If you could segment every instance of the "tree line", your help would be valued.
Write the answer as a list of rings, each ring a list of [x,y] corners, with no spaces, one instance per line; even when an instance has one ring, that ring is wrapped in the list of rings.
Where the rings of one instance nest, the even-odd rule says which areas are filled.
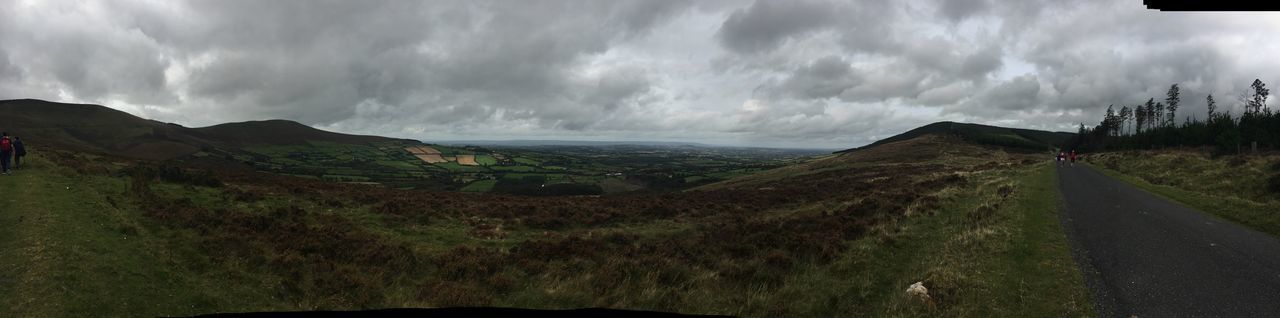
[[[1251,150],[1256,142],[1258,149],[1276,149],[1280,144],[1280,112],[1272,112],[1266,102],[1270,91],[1261,80],[1255,79],[1248,90],[1243,91],[1237,98],[1245,110],[1237,116],[1230,111],[1220,112],[1217,102],[1211,93],[1203,100],[1207,107],[1206,120],[1200,120],[1198,115],[1187,116],[1179,123],[1177,110],[1184,104],[1178,84],[1171,85],[1162,101],[1151,98],[1142,104],[1123,105],[1118,109],[1113,105],[1108,106],[1101,122],[1096,126],[1088,127],[1081,123],[1077,135],[1066,144],[1070,149],[1092,152],[1114,150],[1212,146],[1214,155],[1235,154]]]

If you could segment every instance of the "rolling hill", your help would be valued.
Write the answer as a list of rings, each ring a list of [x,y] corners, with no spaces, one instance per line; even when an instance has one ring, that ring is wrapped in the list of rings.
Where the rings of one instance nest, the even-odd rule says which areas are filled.
[[[263,120],[221,124],[212,126],[192,129],[200,136],[226,144],[241,145],[279,145],[302,144],[309,141],[314,141],[349,144],[365,144],[377,142],[400,141],[417,143],[417,141],[376,136],[342,134],[321,130],[292,121],[286,120]]]
[[[105,154],[137,159],[162,160],[171,159],[195,153],[203,149],[220,149],[226,151],[234,151],[248,145],[280,145],[299,144],[307,141],[352,144],[362,144],[384,141],[394,142],[398,141],[411,142],[416,141],[373,136],[348,135],[320,130],[295,122],[284,120],[255,121],[224,124],[200,128],[189,128],[174,124],[145,119],[100,105],[59,103],[30,99],[0,101],[0,129],[21,137],[30,145],[46,145],[71,150]]]
[[[1075,134],[1064,132],[1054,132],[1026,129],[1010,128],[968,123],[960,123],[945,121],[922,126],[888,138],[882,139],[868,145],[836,152],[841,153],[850,152],[872,148],[895,142],[908,140],[927,135],[948,135],[957,136],[966,141],[977,144],[995,146],[1032,151],[1037,151],[1060,147]]]

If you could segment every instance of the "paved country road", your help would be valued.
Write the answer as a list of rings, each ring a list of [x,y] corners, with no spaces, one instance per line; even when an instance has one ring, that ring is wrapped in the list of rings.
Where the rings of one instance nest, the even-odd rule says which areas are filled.
[[[1096,308],[1102,317],[1280,317],[1280,239],[1237,225],[1164,199],[1107,176],[1085,165],[1058,168],[1060,188],[1063,200],[1063,220]]]

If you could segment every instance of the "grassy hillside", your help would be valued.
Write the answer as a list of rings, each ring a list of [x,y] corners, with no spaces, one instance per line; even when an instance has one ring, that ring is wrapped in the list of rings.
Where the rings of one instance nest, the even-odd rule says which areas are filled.
[[[226,311],[490,305],[539,308],[606,307],[752,316],[1031,316],[1088,315],[1083,289],[1053,212],[1056,206],[1053,175],[1045,162],[999,151],[973,152],[958,143],[926,138],[876,150],[841,155],[797,167],[795,173],[769,172],[696,191],[658,194],[555,198],[410,191],[234,171],[205,172],[154,166],[129,166],[83,154],[46,152],[14,176],[0,177],[0,189],[26,199],[1,213],[0,274],[0,316],[51,316],[184,315]],[[937,300],[933,308],[905,296],[903,289],[922,280]]]
[[[194,153],[210,141],[185,134],[185,128],[139,118],[126,113],[101,106],[91,105],[55,103],[29,99],[0,101],[0,128],[14,135],[22,137],[28,144],[99,153],[107,153],[131,158],[152,159],[166,159]]]
[[[912,139],[927,135],[954,136],[971,143],[1035,151],[1040,151],[1060,147],[1075,134],[1070,133],[999,127],[978,124],[947,122],[939,122],[916,128],[898,135],[883,139],[862,147],[844,150],[837,153],[854,151],[871,148],[890,143]]]
[[[26,165],[12,175],[0,177],[1,201],[4,205],[0,218],[0,282],[0,316],[13,317],[163,316],[227,310],[282,309],[294,307],[270,300],[269,290],[252,277],[240,276],[232,267],[213,268],[201,263],[184,240],[177,240],[145,219],[123,191],[127,187],[124,179],[84,175],[72,169],[58,166],[39,156],[32,156]]]
[[[1175,201],[1270,234],[1280,236],[1280,216],[1274,211],[1280,211],[1280,155],[1254,156],[1250,155],[1211,157],[1207,150],[1163,150],[1159,151],[1128,151],[1093,154],[1085,157],[1086,161],[1110,175]]]

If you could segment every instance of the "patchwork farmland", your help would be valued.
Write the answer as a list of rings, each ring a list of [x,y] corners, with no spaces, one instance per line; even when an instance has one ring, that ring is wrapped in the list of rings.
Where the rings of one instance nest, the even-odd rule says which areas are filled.
[[[479,165],[476,160],[476,155],[458,155],[456,158],[459,165],[475,166]]]

